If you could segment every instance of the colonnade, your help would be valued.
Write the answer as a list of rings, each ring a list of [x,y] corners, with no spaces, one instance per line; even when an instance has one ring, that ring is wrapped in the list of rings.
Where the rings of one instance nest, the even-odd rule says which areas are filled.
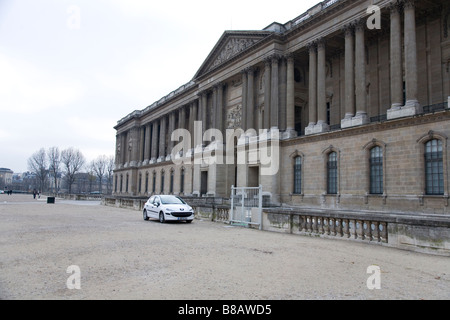
[[[225,135],[227,83],[219,82],[204,91],[200,91],[193,101],[146,124],[132,129],[117,136],[117,164],[122,167],[152,164],[169,160],[174,144],[170,138],[171,133],[178,128],[188,129],[192,136],[191,147],[203,145],[202,137],[207,129],[216,128]],[[242,80],[242,107],[240,127],[245,131],[252,129],[280,129],[284,138],[295,137],[295,61],[293,53],[286,54],[276,53],[264,58],[253,66],[248,67],[241,72]],[[415,10],[414,0],[393,1],[388,8],[390,15],[390,84],[391,106],[386,118],[393,119],[417,114],[421,112],[418,97],[417,52]],[[345,115],[341,122],[341,128],[359,126],[370,122],[367,103],[366,58],[366,19],[359,19],[345,25],[342,30],[345,38],[345,47],[344,102]],[[309,56],[309,90],[308,105],[309,123],[305,131],[306,135],[326,132],[330,130],[327,115],[326,71],[327,39],[322,37],[308,44]],[[257,110],[256,78],[260,71],[264,73],[264,104],[263,115],[259,123],[255,115]],[[200,122],[202,126],[195,126],[196,121]]]

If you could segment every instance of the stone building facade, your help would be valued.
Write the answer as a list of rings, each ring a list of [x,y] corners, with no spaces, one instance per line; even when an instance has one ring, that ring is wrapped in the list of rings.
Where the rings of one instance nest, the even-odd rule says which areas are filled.
[[[134,111],[118,122],[113,195],[125,197],[144,197],[156,193],[203,197],[229,197],[231,186],[263,186],[264,195],[276,206],[296,206],[334,210],[370,210],[392,212],[420,212],[436,214],[449,213],[450,167],[448,140],[450,133],[450,4],[444,0],[333,0],[322,2],[285,24],[273,23],[261,31],[225,31],[191,81],[143,110]],[[185,134],[180,138],[177,129],[183,129]]]

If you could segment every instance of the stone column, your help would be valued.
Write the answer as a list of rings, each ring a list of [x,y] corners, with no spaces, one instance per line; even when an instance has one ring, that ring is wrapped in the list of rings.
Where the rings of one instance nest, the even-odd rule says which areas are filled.
[[[363,18],[356,23],[355,30],[355,74],[356,104],[356,115],[353,119],[353,126],[363,125],[369,123],[370,121],[367,114],[367,104],[366,81],[366,61],[365,38],[365,32],[366,22]]]
[[[158,158],[158,126],[159,122],[160,121],[156,120],[152,122],[152,133],[151,152],[151,158],[150,163],[156,163]]]
[[[121,154],[122,162],[121,162],[124,167],[127,165],[128,165],[127,162],[128,144],[127,137],[128,133],[126,132],[125,131],[122,135],[122,145]]]
[[[192,102],[189,106],[189,124],[188,129],[192,137],[194,133],[194,123],[196,120],[196,113],[197,113],[196,111],[194,116],[194,106],[196,103],[197,102]]]
[[[186,110],[185,105],[178,110],[178,115],[179,119],[178,128],[175,129],[184,129],[188,128],[188,125],[186,119]]]
[[[191,128],[192,147],[194,150],[197,146],[201,145],[202,138],[201,125],[199,128],[199,123],[197,122],[201,121],[201,117],[199,113],[199,102],[201,99],[194,101],[191,108],[190,121],[192,129]]]
[[[285,56],[280,57],[279,74],[279,117],[278,127],[281,131],[286,132],[287,125],[286,121],[287,87],[287,60]]]
[[[168,117],[169,119],[169,127],[167,136],[168,140],[167,157],[170,161],[172,151],[174,146],[174,142],[172,141],[171,136],[173,132],[175,129],[175,113],[173,112],[171,112]]]
[[[324,132],[329,130],[329,127],[327,123],[327,112],[326,89],[326,47],[324,39],[320,39],[318,43],[317,50],[317,113],[317,127],[316,132]]]
[[[160,121],[160,132],[159,141],[160,139],[159,146],[160,148],[159,153],[159,157],[158,162],[162,162],[165,161],[166,153],[166,120],[167,122],[166,116],[163,116]]]
[[[287,87],[286,92],[287,90],[286,99],[286,130],[287,138],[295,137],[297,134],[295,131],[295,79],[294,68],[295,64],[293,54],[289,54],[287,57]]]
[[[246,124],[246,130],[253,129],[254,129],[255,108],[254,97],[255,99],[254,82],[254,77],[255,69],[251,66],[247,71],[247,77],[248,81],[247,88],[247,103]]]
[[[144,163],[146,154],[145,153],[146,135],[147,126],[144,125],[139,128],[139,135],[140,133],[139,142],[139,165],[141,165]]]
[[[217,127],[216,119],[217,111],[217,85],[215,85],[213,86],[212,95],[212,102],[211,115],[210,119],[211,119],[210,129],[216,129]]]
[[[224,106],[223,101],[224,87],[223,83],[218,84],[217,93],[217,102],[216,123],[216,129],[217,129],[222,133],[223,137],[224,140],[225,138],[224,125]]]
[[[203,93],[201,96],[201,111],[202,131],[202,137],[206,130],[209,129],[208,110],[208,105],[207,107],[208,99],[208,94],[207,92],[203,92]]]
[[[116,145],[115,162],[115,168],[119,168],[119,166],[121,163],[120,159],[121,145],[121,137],[120,135],[116,135]]]
[[[270,118],[271,116],[271,129],[277,129],[279,126],[278,120],[279,116],[279,57],[276,55],[272,56],[271,65],[271,113]]]
[[[317,122],[317,49],[315,43],[311,43],[309,46],[309,96],[308,100],[309,114],[309,125],[305,130],[305,134],[309,135],[314,133],[314,127]]]
[[[415,9],[415,0],[406,0],[404,6],[405,32],[405,66],[406,88],[406,103],[405,107],[411,107],[419,111],[418,92],[418,87],[417,80],[418,82],[417,65],[417,53],[416,32]]]
[[[390,49],[390,60],[391,100],[391,109],[395,110],[399,109],[403,104],[403,78],[402,55],[402,37],[400,13],[400,9],[397,3],[394,3],[390,5]]]
[[[345,119],[351,119],[355,114],[355,74],[354,69],[355,65],[354,52],[354,29],[352,25],[347,25],[344,30],[345,34],[345,112]]]
[[[151,125],[150,123],[145,126],[145,137],[144,156],[144,163],[147,164],[150,162],[151,156],[151,136],[152,138],[151,129]]]
[[[403,82],[396,78],[392,79],[393,83],[393,96],[397,100],[393,100],[393,107],[387,113],[387,120],[405,117],[413,116],[422,112],[422,108],[418,101],[418,96],[417,53],[416,33],[415,10],[415,5],[414,0],[404,0],[404,34],[405,70],[406,92],[406,101],[405,106],[400,106],[397,101],[401,98],[399,92],[403,91],[397,87],[403,88]],[[397,34],[401,38],[401,27],[397,26],[400,22],[400,14],[393,8],[391,11],[391,41],[395,42],[394,46],[400,42],[401,49],[401,40],[396,40]],[[395,56],[391,58],[394,70],[396,68],[402,77],[402,68],[397,66],[398,53],[390,52]],[[399,75],[392,74],[391,77],[399,77]]]
[[[265,82],[264,101],[264,113],[263,128],[269,130],[270,128],[270,112],[271,90],[271,63],[270,59],[266,59],[265,62],[265,73],[264,77]]]
[[[130,130],[131,136],[129,142],[130,154],[130,158],[129,162],[130,166],[134,167],[138,165],[139,159],[139,127],[135,127]]]
[[[247,72],[248,71],[244,70],[241,72],[242,76],[242,101],[241,120],[241,127],[245,132],[247,129],[246,127],[247,123],[247,102],[248,88],[247,90],[248,82]]]

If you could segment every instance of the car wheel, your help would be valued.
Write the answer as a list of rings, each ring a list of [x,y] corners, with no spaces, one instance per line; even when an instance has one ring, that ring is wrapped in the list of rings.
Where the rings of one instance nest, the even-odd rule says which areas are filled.
[[[159,219],[160,223],[165,223],[164,213],[161,211],[159,215]]]
[[[143,214],[143,218],[146,222],[147,220],[148,222],[149,218],[147,214],[147,212],[144,208]]]

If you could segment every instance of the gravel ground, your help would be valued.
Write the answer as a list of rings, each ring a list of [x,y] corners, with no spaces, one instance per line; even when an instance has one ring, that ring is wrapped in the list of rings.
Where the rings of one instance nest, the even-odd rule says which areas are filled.
[[[102,299],[235,300],[358,299],[450,299],[450,259],[367,244],[266,232],[197,220],[191,224],[179,223],[161,224],[155,221],[144,221],[140,212],[102,206],[97,202],[76,202],[57,199],[56,204],[47,204],[45,198],[33,200],[31,196],[17,195],[9,196],[0,194],[0,299]],[[367,268],[373,265],[381,267],[381,290],[369,290],[366,284],[369,276]],[[71,274],[66,272],[68,267],[73,265],[79,266],[81,289],[69,290],[66,283]]]

